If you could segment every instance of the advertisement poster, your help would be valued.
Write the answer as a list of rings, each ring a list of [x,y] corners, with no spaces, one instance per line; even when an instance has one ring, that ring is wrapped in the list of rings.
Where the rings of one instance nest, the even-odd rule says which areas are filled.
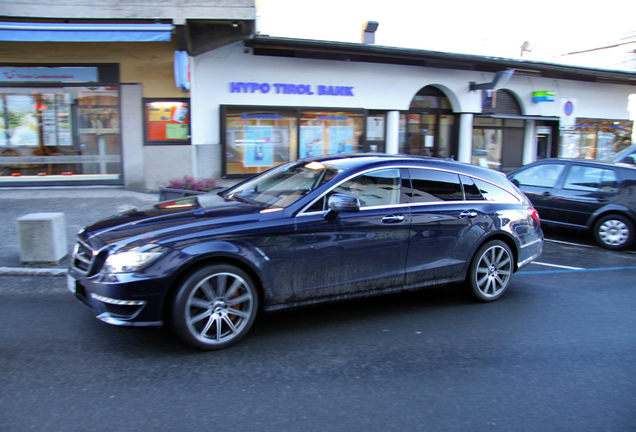
[[[41,98],[40,110],[42,123],[42,137],[44,146],[57,146],[56,120],[55,107],[55,93],[42,93]]]
[[[300,158],[303,158],[321,155],[323,154],[323,145],[322,138],[323,126],[301,126],[300,131]]]
[[[245,130],[245,138],[243,142],[244,167],[269,167],[273,166],[273,150],[272,139],[273,127],[269,126],[248,126]]]
[[[2,95],[0,95],[0,146],[7,146],[8,144],[6,132],[5,115],[4,103],[4,99]]]
[[[354,127],[350,126],[333,126],[329,128],[329,154],[346,153],[350,153],[354,152]]]
[[[38,114],[37,110],[38,102],[35,96],[18,94],[8,94],[6,97],[6,110],[8,114],[9,121],[10,145],[15,146],[40,147],[40,137],[38,121]]]
[[[167,102],[150,102],[146,103],[146,133],[148,141],[158,141],[189,140],[189,108],[187,103],[183,102]]]
[[[66,93],[56,94],[57,116],[57,146],[72,146],[70,115],[70,94]]]

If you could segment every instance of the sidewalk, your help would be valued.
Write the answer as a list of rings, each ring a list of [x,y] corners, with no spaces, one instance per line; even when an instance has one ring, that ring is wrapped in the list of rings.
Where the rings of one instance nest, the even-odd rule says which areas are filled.
[[[158,202],[158,192],[139,192],[127,190],[120,187],[50,187],[45,188],[0,188],[0,252],[0,275],[27,275],[64,276],[69,263],[68,256],[56,266],[48,267],[40,267],[27,266],[20,263],[17,219],[31,213],[61,212],[65,214],[66,228],[69,256],[75,244],[77,232],[83,227],[104,217],[134,208],[144,206]]]

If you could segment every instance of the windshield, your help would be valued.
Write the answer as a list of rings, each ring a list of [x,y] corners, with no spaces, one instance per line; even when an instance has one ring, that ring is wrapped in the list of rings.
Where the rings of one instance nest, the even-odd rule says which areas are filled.
[[[244,183],[228,191],[224,195],[227,199],[231,199],[258,204],[266,207],[285,208],[321,185],[331,180],[339,171],[333,167],[329,167],[318,162],[307,163],[289,166],[285,168],[268,172]]]

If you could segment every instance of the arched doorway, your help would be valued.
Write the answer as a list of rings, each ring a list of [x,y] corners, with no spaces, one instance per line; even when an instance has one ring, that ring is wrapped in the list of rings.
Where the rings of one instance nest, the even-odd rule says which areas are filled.
[[[475,115],[473,122],[472,158],[472,163],[504,172],[510,172],[522,165],[525,127],[525,121],[522,114],[520,105],[513,93],[504,89],[499,89],[493,98],[491,107],[484,107],[481,115]]]
[[[458,145],[457,123],[450,101],[442,91],[433,86],[426,86],[415,95],[408,111],[402,111],[400,117],[400,126],[399,149],[400,153],[448,158],[457,155]]]

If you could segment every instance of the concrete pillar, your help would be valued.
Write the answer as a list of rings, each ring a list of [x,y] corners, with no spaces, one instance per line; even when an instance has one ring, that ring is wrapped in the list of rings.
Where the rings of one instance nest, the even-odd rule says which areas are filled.
[[[20,259],[22,263],[44,263],[55,264],[60,262],[68,253],[68,248],[66,230],[65,217],[64,213],[31,213],[17,219],[19,243],[20,247]]]
[[[535,120],[525,120],[525,127],[524,140],[523,155],[522,164],[525,165],[535,161],[536,159],[537,144],[535,128],[536,123]]]
[[[144,174],[145,172],[144,166],[145,162],[143,136],[143,126],[144,128],[143,116],[142,91],[141,84],[121,84],[121,113],[120,120],[122,147],[122,162],[125,188],[135,190],[147,190]]]
[[[472,145],[473,123],[473,119],[474,115],[471,113],[461,113],[459,121],[459,140],[458,161],[467,163],[471,163],[472,157]]]
[[[386,150],[385,148],[387,154],[399,154],[399,121],[400,115],[399,111],[389,111],[387,114],[386,141]]]

